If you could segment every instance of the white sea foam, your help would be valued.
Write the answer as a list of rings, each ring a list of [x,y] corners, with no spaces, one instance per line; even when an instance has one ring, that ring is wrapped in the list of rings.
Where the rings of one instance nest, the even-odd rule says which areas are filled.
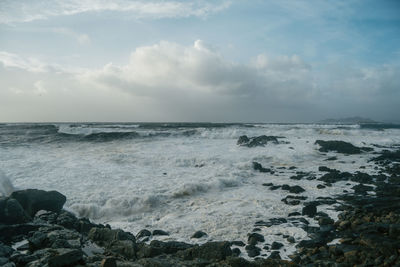
[[[307,125],[258,125],[254,127],[235,126],[210,128],[205,127],[156,129],[124,125],[120,127],[105,125],[77,125],[63,124],[58,126],[61,133],[84,135],[101,132],[134,131],[144,136],[158,135],[153,138],[124,139],[111,142],[34,143],[24,146],[0,146],[0,169],[5,170],[12,183],[18,188],[39,188],[47,190],[58,190],[67,196],[66,207],[80,216],[86,216],[100,223],[107,223],[136,233],[143,228],[154,229],[163,229],[171,233],[165,238],[188,242],[195,242],[189,237],[197,230],[204,230],[209,236],[200,242],[211,240],[238,240],[247,241],[247,234],[252,231],[255,221],[288,216],[289,212],[301,211],[302,206],[288,206],[280,200],[289,194],[281,190],[270,191],[263,183],[299,185],[307,191],[300,195],[308,196],[307,202],[320,197],[333,196],[351,188],[354,184],[341,182],[322,189],[315,188],[319,181],[305,179],[297,181],[289,178],[297,171],[313,172],[319,177],[318,166],[325,166],[351,172],[360,171],[375,173],[374,166],[367,161],[373,156],[368,154],[346,156],[333,152],[321,154],[314,140],[344,140],[359,146],[371,146],[375,144],[385,146],[400,143],[400,129],[380,131],[361,129],[357,126]],[[297,241],[308,237],[301,228],[289,224],[262,228],[262,233],[270,243],[274,240],[283,242],[287,251],[281,251],[284,257],[295,248],[276,233],[280,233],[294,236]],[[251,148],[236,146],[237,137],[245,134],[249,136],[270,135],[286,137],[279,140],[289,143]],[[252,168],[252,161],[260,162],[264,167],[275,169],[274,174],[256,172]],[[318,208],[336,219],[337,213],[328,206],[319,206]],[[338,156],[337,161],[326,161],[327,157]],[[166,136],[156,134],[168,131]],[[288,169],[292,166],[297,166],[293,171]],[[191,130],[191,134],[184,133]],[[365,169],[358,168],[365,165]]]

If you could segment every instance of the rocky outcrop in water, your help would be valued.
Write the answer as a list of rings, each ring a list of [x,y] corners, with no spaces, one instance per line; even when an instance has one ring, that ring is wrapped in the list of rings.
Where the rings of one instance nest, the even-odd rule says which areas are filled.
[[[237,142],[237,145],[251,147],[264,146],[268,144],[269,143],[277,144],[279,143],[278,138],[280,137],[273,136],[269,136],[263,135],[256,137],[250,137],[250,138],[245,135],[241,136],[240,136]]]

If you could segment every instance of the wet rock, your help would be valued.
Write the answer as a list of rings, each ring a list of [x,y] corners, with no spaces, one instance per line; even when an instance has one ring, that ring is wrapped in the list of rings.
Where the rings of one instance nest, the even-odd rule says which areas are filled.
[[[168,236],[169,234],[168,232],[161,230],[156,229],[158,230],[153,230],[152,235],[155,236]]]
[[[42,210],[57,212],[61,211],[62,208],[66,201],[66,197],[62,194],[56,191],[47,191],[35,189],[25,189],[27,190],[14,191],[10,196],[10,198],[16,199],[21,205],[24,209],[27,214],[32,217],[35,215],[37,211]]]
[[[25,212],[23,208],[18,201],[12,198],[0,198],[0,224],[18,224],[27,222],[31,220],[30,218]]]
[[[89,239],[97,243],[102,246],[103,246],[110,243],[114,241],[118,241],[129,240],[133,242],[135,242],[135,238],[131,233],[127,232],[125,232],[119,229],[113,230],[106,228],[92,228],[89,233],[88,236]]]
[[[291,236],[287,238],[287,241],[290,243],[295,243],[295,238]]]
[[[250,233],[252,234],[248,234],[248,243],[254,245],[258,243],[259,242],[264,242],[265,240],[263,236],[261,234],[257,233]]]
[[[241,252],[239,248],[236,248],[232,249],[232,255],[234,256],[238,256],[242,253]]]
[[[258,247],[254,245],[247,245],[245,248],[246,251],[249,257],[253,257],[252,258],[260,255],[260,253],[261,249]]]
[[[263,173],[270,172],[271,172],[271,169],[265,168],[263,168],[261,164],[257,162],[252,162],[253,166],[253,169]]]
[[[314,217],[316,215],[317,211],[317,207],[315,203],[311,203],[306,205],[305,205],[302,210],[302,215],[306,215],[310,217]]]
[[[243,146],[252,147],[263,146],[267,144],[269,142],[276,144],[278,144],[279,143],[277,137],[273,136],[268,136],[264,135],[256,137],[252,137],[250,138],[244,135],[245,136],[240,136],[237,142],[238,145]]]
[[[362,152],[360,148],[355,146],[350,143],[342,141],[328,141],[318,140],[314,143],[319,145],[320,146],[319,151],[322,152],[328,152],[332,151],[340,153],[349,154],[359,154]]]
[[[146,229],[143,229],[139,231],[136,236],[136,239],[139,239],[143,237],[147,237],[151,236],[151,232],[150,231]]]
[[[320,189],[326,188],[327,187],[321,184],[319,184],[318,183],[317,188]]]
[[[106,258],[102,260],[100,267],[117,267],[116,261],[115,258]]]
[[[199,258],[209,260],[224,260],[228,257],[232,255],[232,251],[230,247],[230,243],[225,241],[223,242],[208,242],[200,246],[194,246],[188,249],[181,251],[179,251],[179,254],[182,255],[185,260],[192,260],[196,258]]]
[[[299,205],[301,202],[301,200],[305,200],[308,198],[305,196],[297,196],[289,195],[287,196],[283,199],[281,201],[288,205]]]
[[[231,241],[231,245],[240,246],[241,247],[245,246],[245,243],[242,241]]]
[[[29,223],[25,224],[3,225],[0,224],[0,241],[9,244],[12,242],[17,242],[27,238],[30,232],[35,231],[41,227],[41,225],[31,224],[33,223]]]
[[[291,193],[298,194],[306,191],[301,187],[297,185],[296,186],[292,186],[289,188],[289,192]]]
[[[336,170],[332,169],[331,169],[325,166],[319,166],[318,170],[322,172],[331,172]]]
[[[50,251],[53,255],[49,257],[48,262],[48,266],[51,267],[58,267],[69,266],[74,265],[79,262],[83,260],[83,254],[81,250],[75,249],[58,249]]]
[[[352,187],[352,188],[356,194],[366,194],[368,190],[369,191],[373,191],[373,187],[372,186],[368,186],[361,184],[359,184]]]
[[[291,212],[293,213],[289,213],[288,216],[289,217],[295,216],[299,216],[302,214],[299,212]]]
[[[271,250],[278,250],[284,246],[282,243],[274,241],[271,246]]]
[[[193,238],[200,238],[208,235],[204,232],[202,231],[197,231],[190,237]]]
[[[270,257],[269,255],[268,259],[281,259],[281,257],[279,251],[275,251],[271,252]]]

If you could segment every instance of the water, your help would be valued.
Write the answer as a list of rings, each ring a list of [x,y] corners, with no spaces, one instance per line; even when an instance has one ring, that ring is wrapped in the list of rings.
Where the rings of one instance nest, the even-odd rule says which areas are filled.
[[[396,127],[365,127],[357,125],[278,124],[142,123],[122,124],[93,123],[77,124],[0,124],[0,166],[1,194],[8,195],[13,189],[36,188],[47,190],[58,190],[67,196],[66,208],[79,216],[86,216],[93,220],[136,233],[143,228],[167,230],[171,235],[160,239],[194,242],[190,237],[197,229],[205,232],[209,235],[196,243],[211,240],[238,240],[247,241],[247,234],[253,230],[255,221],[287,216],[289,212],[301,211],[302,206],[287,206],[280,200],[289,194],[281,190],[270,191],[263,183],[300,185],[307,191],[300,195],[308,196],[307,202],[321,196],[333,196],[351,188],[355,184],[337,183],[331,187],[317,189],[318,180],[294,180],[288,179],[297,171],[312,172],[319,177],[318,166],[325,166],[351,172],[359,171],[374,173],[374,165],[368,162],[373,154],[345,155],[334,153],[321,154],[314,143],[316,139],[346,141],[358,146],[372,146],[376,152],[400,143],[400,129]],[[293,235],[297,241],[308,237],[300,227],[290,223],[263,229],[261,233],[266,236],[266,242],[279,241],[284,242],[286,251],[280,251],[284,257],[294,250],[294,245],[288,244],[280,234]],[[282,136],[282,144],[269,144],[264,147],[249,148],[237,146],[236,142],[240,135],[256,136],[264,135]],[[274,175],[253,171],[252,161],[257,161],[267,168],[272,168],[276,171]],[[329,206],[320,206],[319,210],[326,212],[334,218],[338,214]],[[332,156],[338,156],[337,161],[325,161]],[[289,170],[292,165],[298,169]]]

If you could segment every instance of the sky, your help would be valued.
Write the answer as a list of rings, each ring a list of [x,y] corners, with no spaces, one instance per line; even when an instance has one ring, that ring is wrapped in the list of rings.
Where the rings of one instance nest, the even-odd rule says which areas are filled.
[[[201,1],[157,0],[140,1],[128,0],[0,0],[0,122],[80,122],[84,121],[119,122],[179,122],[192,121],[215,122],[313,122],[324,119],[360,116],[386,122],[400,122],[400,0],[251,0],[205,0]]]

